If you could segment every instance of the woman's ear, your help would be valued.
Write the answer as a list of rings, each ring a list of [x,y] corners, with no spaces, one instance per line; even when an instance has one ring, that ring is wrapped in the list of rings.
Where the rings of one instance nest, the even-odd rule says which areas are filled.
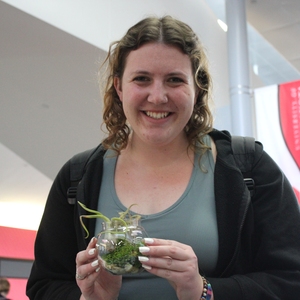
[[[114,77],[114,86],[117,93],[119,97],[120,101],[122,101],[122,88],[121,79],[118,77]]]

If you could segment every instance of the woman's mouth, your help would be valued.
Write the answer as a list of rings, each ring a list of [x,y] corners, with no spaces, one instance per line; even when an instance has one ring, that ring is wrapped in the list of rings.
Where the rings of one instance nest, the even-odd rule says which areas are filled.
[[[155,119],[162,119],[167,117],[171,114],[168,112],[159,112],[145,111],[145,114],[149,117]]]

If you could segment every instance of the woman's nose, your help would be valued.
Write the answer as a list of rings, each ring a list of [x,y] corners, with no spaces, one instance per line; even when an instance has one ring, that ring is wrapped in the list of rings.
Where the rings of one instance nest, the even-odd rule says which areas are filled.
[[[156,105],[167,103],[168,101],[167,93],[165,88],[162,83],[155,83],[151,86],[148,97],[147,101],[152,103]]]

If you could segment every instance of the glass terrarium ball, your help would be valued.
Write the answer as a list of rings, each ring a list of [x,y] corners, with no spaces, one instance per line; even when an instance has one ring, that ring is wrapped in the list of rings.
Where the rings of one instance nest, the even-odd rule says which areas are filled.
[[[117,275],[121,275],[127,273],[137,273],[143,271],[142,263],[138,260],[138,256],[142,255],[139,251],[139,247],[144,245],[143,240],[147,235],[143,227],[141,226],[139,217],[131,217],[120,222],[120,220],[111,220],[113,221],[103,223],[103,229],[98,236],[99,254],[103,262],[104,267],[110,272]]]

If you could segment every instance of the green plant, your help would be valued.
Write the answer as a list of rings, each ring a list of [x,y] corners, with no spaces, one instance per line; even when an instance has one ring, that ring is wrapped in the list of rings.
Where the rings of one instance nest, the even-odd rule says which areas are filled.
[[[105,268],[109,271],[114,274],[136,273],[143,270],[141,262],[138,260],[138,256],[142,255],[139,251],[139,246],[144,246],[143,239],[144,229],[137,223],[140,219],[140,215],[131,215],[130,212],[132,205],[124,212],[119,212],[119,216],[110,219],[98,211],[90,209],[80,202],[78,202],[81,207],[90,214],[80,216],[80,221],[88,237],[89,233],[83,221],[83,218],[100,218],[105,222],[104,230],[100,233],[98,237],[99,253],[104,262]]]
[[[81,215],[80,218],[80,222],[86,233],[86,238],[88,238],[89,234],[89,232],[86,227],[83,221],[83,218],[99,218],[103,219],[106,223],[110,224],[114,224],[114,226],[121,225],[127,227],[130,222],[131,222],[133,218],[138,219],[140,218],[140,215],[131,215],[130,212],[131,207],[135,205],[136,204],[133,204],[127,208],[128,209],[124,212],[119,212],[119,217],[114,217],[110,219],[101,213],[101,212],[87,208],[84,204],[78,201],[78,204],[86,211],[92,213],[91,215]]]

